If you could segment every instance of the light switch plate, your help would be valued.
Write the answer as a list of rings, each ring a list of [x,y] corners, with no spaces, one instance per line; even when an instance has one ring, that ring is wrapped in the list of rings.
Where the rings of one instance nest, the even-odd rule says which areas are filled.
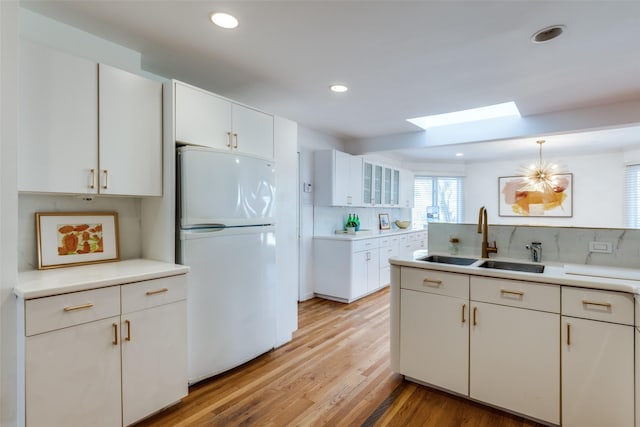
[[[589,242],[589,252],[604,253],[612,253],[612,243],[610,242],[601,242],[591,241],[593,242]]]

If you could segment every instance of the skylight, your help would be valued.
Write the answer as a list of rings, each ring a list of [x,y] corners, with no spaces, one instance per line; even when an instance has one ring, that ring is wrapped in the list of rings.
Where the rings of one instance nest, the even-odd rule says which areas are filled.
[[[477,121],[495,118],[514,116],[521,117],[515,102],[509,102],[482,107],[441,114],[407,119],[411,123],[424,129],[455,124]]]

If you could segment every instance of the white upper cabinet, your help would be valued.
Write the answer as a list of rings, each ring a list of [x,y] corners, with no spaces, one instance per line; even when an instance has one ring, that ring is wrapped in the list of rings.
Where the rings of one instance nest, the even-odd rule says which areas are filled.
[[[26,41],[22,41],[20,56],[20,87],[18,169],[18,191],[81,194],[109,194],[143,196],[162,196],[162,87],[160,83],[120,70],[77,57]]]
[[[98,158],[98,82],[97,63],[76,57],[23,40],[20,46],[19,110],[18,174],[18,187],[19,191],[75,193],[97,193],[94,182]]]
[[[414,177],[413,173],[407,170],[400,170],[399,175],[399,206],[405,208],[414,208]]]
[[[362,206],[362,159],[336,150],[322,150],[314,153],[315,180],[315,204],[323,206]]]
[[[175,82],[175,142],[198,145],[226,151],[231,151],[258,156],[267,159],[274,159],[273,116],[236,103],[203,90],[180,82]]]
[[[100,193],[107,194],[149,196],[162,195],[162,84],[100,63],[99,71],[99,117],[100,129],[99,133]]]

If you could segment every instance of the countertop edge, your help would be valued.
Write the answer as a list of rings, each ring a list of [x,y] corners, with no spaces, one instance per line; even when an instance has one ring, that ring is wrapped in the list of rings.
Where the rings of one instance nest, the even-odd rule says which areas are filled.
[[[33,270],[18,273],[18,284],[13,288],[13,292],[17,297],[25,300],[106,287],[185,274],[189,272],[188,266],[152,260],[140,259],[135,259],[115,262],[47,270]]]
[[[640,281],[571,274],[567,274],[563,266],[547,265],[543,274],[482,268],[477,266],[486,260],[481,259],[468,266],[434,263],[413,259],[394,257],[389,259],[389,263],[393,265],[419,268],[447,272],[460,273],[478,276],[527,281],[531,282],[555,284],[560,285],[640,294]]]
[[[397,229],[399,230],[382,231],[378,230],[369,234],[356,235],[348,234],[313,235],[313,238],[323,240],[336,240],[351,241],[385,237],[390,236],[423,232],[427,232],[427,229]]]

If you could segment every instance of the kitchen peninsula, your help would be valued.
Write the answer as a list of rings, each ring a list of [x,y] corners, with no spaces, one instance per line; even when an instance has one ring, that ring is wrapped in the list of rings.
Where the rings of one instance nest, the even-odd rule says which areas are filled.
[[[425,384],[552,425],[575,426],[634,426],[634,392],[634,356],[639,339],[635,327],[639,311],[635,296],[640,288],[640,271],[634,269],[546,263],[542,274],[481,267],[486,260],[478,257],[467,266],[423,261],[409,257],[391,258],[391,369],[416,382]]]

